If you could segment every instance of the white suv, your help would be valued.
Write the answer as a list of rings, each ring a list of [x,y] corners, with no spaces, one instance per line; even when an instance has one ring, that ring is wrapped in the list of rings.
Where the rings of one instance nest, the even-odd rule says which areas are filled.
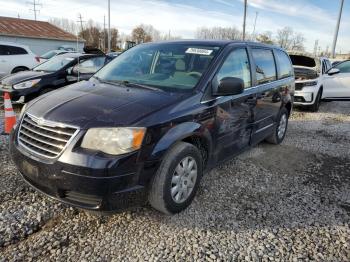
[[[290,57],[294,68],[295,74],[295,90],[294,105],[299,106],[306,107],[314,112],[318,111],[322,96],[325,76],[327,75],[326,72],[331,68],[331,64],[328,58],[320,57],[314,57],[310,55],[304,53],[296,52],[289,52]]]
[[[28,46],[7,42],[0,42],[0,78],[6,75],[13,73],[30,69],[40,63],[40,58],[35,55],[29,48]]]

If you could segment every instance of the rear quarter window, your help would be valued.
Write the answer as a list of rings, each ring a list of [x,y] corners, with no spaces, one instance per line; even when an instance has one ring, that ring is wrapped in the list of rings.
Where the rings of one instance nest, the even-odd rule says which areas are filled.
[[[275,50],[276,64],[277,62],[279,70],[278,74],[278,78],[281,79],[289,77],[293,75],[293,68],[290,60],[287,54],[284,52],[280,50]]]
[[[262,49],[256,48],[252,50],[252,55],[255,62],[256,70],[256,76],[257,84],[262,84],[267,83],[273,81],[277,79],[276,68],[275,62],[272,50],[268,49]]]
[[[20,47],[4,45],[0,45],[0,55],[20,55],[27,54],[27,51],[24,49]]]

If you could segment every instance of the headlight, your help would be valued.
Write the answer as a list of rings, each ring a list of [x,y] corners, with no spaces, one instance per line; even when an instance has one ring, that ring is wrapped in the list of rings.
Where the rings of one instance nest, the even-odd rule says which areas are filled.
[[[138,150],[141,146],[144,136],[146,129],[144,128],[93,128],[88,130],[84,137],[82,142],[81,147],[94,150],[98,150],[108,154],[117,155],[126,153]]]
[[[314,81],[310,82],[304,82],[303,85],[306,86],[313,86],[317,85],[318,82],[317,81]]]
[[[32,79],[34,80],[30,80],[16,84],[12,87],[15,89],[24,89],[32,87],[38,83],[42,79]]]

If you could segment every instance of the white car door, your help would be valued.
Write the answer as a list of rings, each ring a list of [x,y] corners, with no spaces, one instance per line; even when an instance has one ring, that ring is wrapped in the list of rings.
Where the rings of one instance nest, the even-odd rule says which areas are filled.
[[[10,70],[11,70],[8,59],[9,58],[7,49],[5,45],[0,45],[0,77],[2,77],[8,74],[9,74]]]
[[[339,69],[339,73],[334,74],[330,75],[325,75],[323,89],[324,87],[322,98],[348,99],[350,99],[350,61],[345,61],[333,67],[334,68]]]

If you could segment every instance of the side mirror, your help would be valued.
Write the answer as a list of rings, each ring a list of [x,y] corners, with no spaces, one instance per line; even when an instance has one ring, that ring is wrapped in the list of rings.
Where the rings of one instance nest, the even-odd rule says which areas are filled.
[[[224,78],[223,78],[217,83],[213,85],[213,95],[218,96],[222,96],[237,95],[243,93],[244,89],[244,82],[241,78],[231,77],[226,77]],[[217,82],[217,81],[218,80],[214,81]]]
[[[72,67],[71,71],[71,75],[76,76],[78,76],[79,72],[79,67],[80,66],[76,65]]]
[[[332,75],[334,75],[340,73],[340,70],[337,68],[332,68],[326,73],[331,76]]]

